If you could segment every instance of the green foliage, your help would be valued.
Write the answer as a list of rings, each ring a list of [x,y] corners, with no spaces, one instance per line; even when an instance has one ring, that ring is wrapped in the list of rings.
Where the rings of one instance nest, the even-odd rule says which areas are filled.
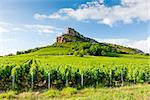
[[[67,54],[75,54],[73,55],[82,57],[85,55],[102,56],[107,56],[116,57],[117,56],[117,52],[116,49],[108,45],[106,46],[96,43],[97,44],[93,44],[89,42],[81,42],[83,43],[79,43],[73,44],[69,50],[69,53]]]
[[[6,91],[8,92],[0,93],[0,98],[1,100],[4,99],[11,99],[15,98],[15,97],[17,93],[18,92],[12,91]]]
[[[60,96],[60,91],[59,91],[55,89],[49,89],[49,90],[43,93],[42,96],[46,97],[44,98],[49,98],[56,97]]]
[[[11,78],[11,71],[14,66],[15,65],[2,65],[4,66],[0,66],[0,90],[10,90],[11,88],[11,80],[10,82]]]
[[[94,44],[92,45],[91,45],[89,49],[90,51],[90,55],[99,56],[101,55],[101,48],[99,44]]]
[[[77,93],[77,89],[75,88],[68,87],[64,88],[61,92],[61,94],[66,96],[70,96]]]
[[[13,76],[14,74],[15,80],[15,89],[21,90],[22,88],[25,89],[29,88],[30,87],[28,83],[29,79],[29,75],[28,74],[31,66],[30,66],[32,62],[32,60],[29,60],[22,65],[18,65],[14,67],[11,71],[11,76]]]
[[[40,47],[34,49],[30,49],[25,51],[17,51],[16,55],[24,54],[35,55],[41,55],[39,56],[44,55],[75,55],[80,56],[87,55],[100,56],[104,56],[102,55],[107,56],[114,57],[119,56],[116,54],[138,54],[145,55],[149,56],[149,54],[145,54],[141,51],[137,49],[126,47],[118,45],[106,43],[92,43],[87,40],[87,41],[82,40],[82,38],[80,38],[69,36],[65,36],[65,38],[67,38],[71,40],[71,42],[61,43],[54,43],[54,44],[50,46]],[[10,56],[12,56],[11,54]]]
[[[81,89],[82,90],[78,90],[74,88],[66,89],[61,90],[51,89],[45,91],[31,92],[25,92],[17,93],[17,95],[15,91],[8,91],[0,94],[0,99],[3,100],[36,100],[38,98],[40,100],[49,100],[53,99],[60,100],[76,100],[89,99],[89,98],[93,100],[100,100],[98,99],[105,100],[122,100],[122,98],[126,100],[133,100],[131,99],[140,100],[149,100],[150,93],[150,85],[146,84],[137,84],[139,85],[126,86],[122,87],[110,88],[93,88],[93,87]]]
[[[44,48],[46,47],[41,47],[39,48],[31,49],[24,51],[18,51],[17,50],[16,55],[25,54],[29,53],[34,52],[40,49]]]
[[[81,88],[81,75],[83,75],[83,87],[97,87],[99,84],[103,86],[121,86],[122,84],[122,76],[125,85],[127,84],[148,83],[150,80],[150,73],[149,60],[148,56],[144,56],[144,58],[142,58],[143,56],[136,55],[120,57],[100,57],[88,56],[81,58],[83,57],[69,56],[42,56],[24,55],[20,55],[18,56],[8,57],[4,57],[0,58],[0,86],[1,90],[13,89],[12,88],[12,76],[15,75],[15,89],[20,91],[25,90],[29,90],[31,87],[31,83],[32,77],[33,75],[33,90],[42,89],[44,89],[48,87],[48,76],[50,73],[50,86],[56,88],[61,89],[67,85],[68,86],[72,87]],[[102,52],[105,54],[108,52]],[[28,59],[33,59],[31,60],[26,60]]]

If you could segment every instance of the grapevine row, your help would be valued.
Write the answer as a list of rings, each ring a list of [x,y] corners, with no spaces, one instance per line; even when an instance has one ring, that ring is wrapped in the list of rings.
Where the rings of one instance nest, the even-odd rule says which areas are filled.
[[[0,90],[14,89],[17,90],[26,90],[33,89],[31,90],[43,89],[52,87],[53,88],[58,88],[60,89],[66,86],[76,87],[77,88],[93,86],[93,87],[100,86],[119,86],[128,84],[145,83],[145,82],[149,83],[150,81],[150,70],[146,67],[144,67],[140,69],[136,66],[129,66],[131,67],[125,66],[116,67],[114,66],[110,67],[102,65],[103,66],[86,68],[76,67],[69,65],[57,65],[42,64],[40,61],[31,59],[33,60],[29,60],[24,63],[20,65],[5,65],[1,66],[0,73]]]

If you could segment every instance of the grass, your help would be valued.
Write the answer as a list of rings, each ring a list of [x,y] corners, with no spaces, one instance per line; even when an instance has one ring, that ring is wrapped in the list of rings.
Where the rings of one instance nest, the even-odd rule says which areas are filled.
[[[42,96],[47,97],[45,98],[49,98],[56,97],[60,95],[60,91],[59,91],[55,89],[51,89],[47,91],[42,94]]]
[[[150,86],[136,85],[138,86],[134,86],[128,87],[130,86],[126,87],[128,86],[124,87],[116,88],[108,89],[110,88],[95,89],[91,88],[82,90],[81,93],[85,95],[86,95],[86,99],[88,98],[89,99],[93,99],[94,97],[94,100],[122,100],[120,99],[125,100],[146,100],[150,99]],[[78,97],[78,99],[80,99],[85,98],[85,97]]]
[[[77,93],[77,89],[69,87],[65,88],[61,91],[61,92],[63,96],[69,96],[73,95]]]
[[[87,88],[80,90],[78,90],[74,88],[68,87],[61,90],[50,89],[43,92],[25,92],[16,94],[16,92],[12,91],[7,92],[5,93],[1,93],[0,95],[0,99],[4,99],[8,100],[8,99],[29,100],[64,100],[149,100],[150,98],[150,84],[140,84],[138,85],[128,86],[116,88],[96,88],[90,87],[92,88]]]
[[[117,66],[119,67],[124,66],[130,66],[128,67],[134,66],[131,70],[139,69],[144,69],[148,70],[150,66],[149,65],[150,61],[149,58],[150,56],[136,55],[122,55],[122,57],[101,57],[87,56],[83,57],[69,56],[58,56],[58,51],[60,55],[66,53],[67,50],[64,48],[60,49],[59,47],[52,47],[54,48],[48,47],[50,48],[44,48],[30,54],[26,54],[14,56],[6,57],[0,57],[0,65],[7,64],[5,65],[14,64],[19,65],[30,59],[35,59],[41,62],[41,66],[48,67],[56,67],[60,65],[64,67],[63,65],[70,65],[74,67],[76,67],[84,71],[86,69],[93,67],[101,67],[101,65],[104,65],[109,68]],[[63,89],[64,90],[58,90],[54,89],[46,90],[43,92],[26,92],[18,93],[14,91],[9,91],[5,93],[0,93],[0,100],[4,99],[8,100],[9,99],[14,99],[25,100],[38,99],[42,100],[55,99],[61,100],[62,99],[67,100],[65,99],[74,100],[88,100],[86,99],[93,100],[122,100],[120,99],[129,100],[149,100],[150,98],[150,85],[146,84],[147,85],[124,86],[126,87],[114,88],[87,88],[80,90],[76,90],[78,89],[68,87]]]
[[[14,91],[7,91],[9,92],[0,93],[0,99],[2,100],[3,99],[7,99],[5,100],[9,99],[16,98],[16,93],[18,92]]]
[[[44,55],[46,55],[44,56],[49,55],[66,55],[68,53],[68,49],[70,48],[60,47],[46,47],[48,48],[43,48],[35,52],[29,53],[31,55],[41,55],[39,56]]]
[[[36,96],[32,94],[37,94],[33,92],[21,92],[23,93],[18,93],[20,94],[16,95],[17,99],[22,100],[28,100],[36,98]]]

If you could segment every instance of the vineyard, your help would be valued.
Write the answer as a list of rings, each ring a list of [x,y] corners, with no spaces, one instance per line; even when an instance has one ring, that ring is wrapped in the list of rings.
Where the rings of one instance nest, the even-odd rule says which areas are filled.
[[[68,86],[77,88],[88,87],[108,86],[115,87],[127,85],[131,84],[144,83],[149,83],[150,81],[150,70],[149,59],[147,58],[134,58],[122,57],[118,58],[112,57],[114,58],[108,57],[97,57],[89,56],[85,57],[65,56],[31,56],[21,55],[23,56],[8,57],[0,58],[0,90],[4,91],[12,89],[17,90],[31,90],[29,89],[35,90],[51,88],[63,89],[61,88]]]

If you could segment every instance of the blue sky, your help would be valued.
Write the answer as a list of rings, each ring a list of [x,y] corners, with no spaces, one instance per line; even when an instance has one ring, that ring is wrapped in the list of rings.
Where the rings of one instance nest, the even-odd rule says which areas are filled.
[[[101,42],[108,42],[136,48],[140,49],[148,53],[150,49],[149,45],[150,39],[149,32],[150,34],[149,27],[150,17],[148,9],[150,4],[149,0],[132,0],[134,1],[128,0],[12,0],[2,0],[0,3],[0,55],[4,55],[10,53],[14,53],[18,50],[25,50],[31,48],[48,45],[54,43],[56,37],[60,35],[68,27],[73,27],[82,34],[88,37],[91,37]]]

